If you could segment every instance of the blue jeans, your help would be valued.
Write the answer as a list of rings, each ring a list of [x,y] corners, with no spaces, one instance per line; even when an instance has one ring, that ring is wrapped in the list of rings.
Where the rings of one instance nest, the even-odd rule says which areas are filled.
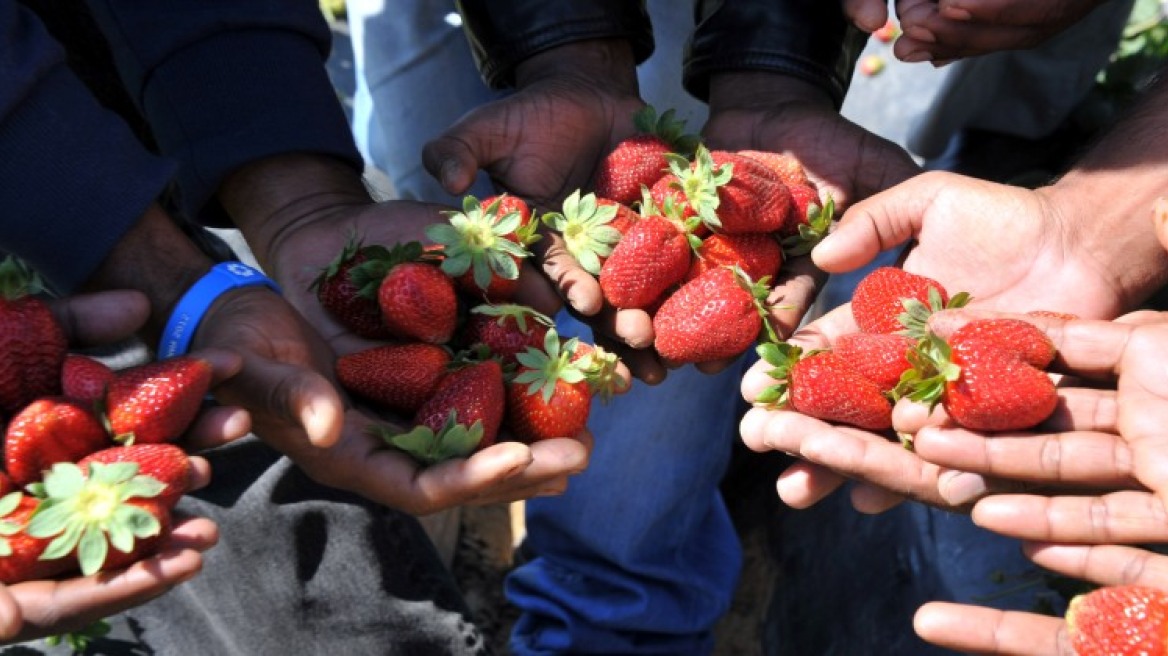
[[[515,654],[579,652],[699,654],[711,650],[713,626],[730,605],[741,563],[741,549],[718,490],[738,430],[740,366],[712,377],[688,368],[674,371],[660,387],[640,385],[607,405],[596,404],[589,423],[597,442],[588,471],[573,478],[565,496],[531,500],[527,506],[527,552],[533,558],[515,570],[505,585],[508,598],[522,611],[511,640]],[[381,0],[350,0],[348,8],[356,61],[357,84],[353,129],[365,157],[388,174],[398,197],[456,204],[421,167],[420,149],[470,109],[499,97],[482,85],[460,28],[446,21],[454,5],[450,0],[422,0],[389,3]],[[683,93],[680,86],[681,43],[692,28],[690,15],[665,0],[651,0],[658,51],[639,69],[642,96],[660,109],[675,108],[695,131],[704,123],[705,107]],[[557,321],[564,334],[586,333],[586,327],[563,316]],[[471,193],[481,196],[493,193],[488,180],[481,178]]]

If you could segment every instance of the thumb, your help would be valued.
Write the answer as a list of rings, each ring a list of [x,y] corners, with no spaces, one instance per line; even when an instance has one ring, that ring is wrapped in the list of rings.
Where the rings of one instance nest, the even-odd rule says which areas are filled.
[[[844,0],[843,5],[845,14],[851,22],[861,29],[867,32],[872,32],[883,26],[888,21],[888,9],[886,0]]]
[[[478,170],[492,164],[496,158],[495,152],[498,148],[497,140],[501,130],[492,129],[491,122],[476,111],[469,114],[449,128],[441,135],[424,146],[422,154],[423,164],[427,171],[436,178],[447,192],[453,195],[462,195],[473,185]]]
[[[1158,239],[1164,248],[1168,250],[1168,197],[1160,197],[1154,202],[1153,209],[1153,214],[1154,228]]]
[[[286,432],[288,425],[299,427],[313,446],[326,447],[335,443],[340,437],[344,419],[344,404],[335,387],[324,377],[307,367],[275,361],[253,355],[246,357],[241,372],[216,389],[220,401],[247,408],[251,413],[256,434]]]
[[[811,257],[816,266],[829,273],[840,273],[855,270],[873,261],[880,253],[905,243],[920,233],[927,210],[951,174],[939,173],[924,173],[855,204],[847,210],[834,230],[812,250]]]

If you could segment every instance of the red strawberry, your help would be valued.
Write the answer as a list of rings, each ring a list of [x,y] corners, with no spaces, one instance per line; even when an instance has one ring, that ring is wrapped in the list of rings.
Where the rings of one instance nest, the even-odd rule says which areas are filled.
[[[40,290],[39,278],[18,260],[8,255],[0,264],[0,412],[11,415],[38,397],[59,394],[61,368],[66,355],[67,344],[65,334],[45,302],[31,294]]]
[[[675,222],[661,216],[649,215],[636,222],[618,243],[600,270],[599,282],[606,301],[618,308],[644,308],[656,302],[666,290],[683,279],[688,272],[693,256],[693,244],[684,229]]]
[[[360,276],[354,278],[353,270],[372,260],[383,260],[389,257],[389,250],[377,245],[364,246],[355,240],[350,240],[339,255],[313,281],[312,286],[322,307],[341,324],[356,335],[369,339],[380,340],[390,339],[391,334],[383,322],[380,308],[373,289],[364,290]]]
[[[413,339],[433,344],[444,344],[449,342],[455,331],[458,311],[458,303],[453,281],[436,266],[423,262],[406,262],[395,266],[386,274],[379,287],[378,298],[384,322],[393,334],[404,339]]]
[[[138,465],[138,474],[151,477],[166,486],[153,500],[167,508],[172,508],[189,488],[191,465],[187,454],[179,447],[172,444],[160,443],[158,444],[139,444],[109,447],[90,454],[77,463],[83,472],[88,476],[92,463],[110,464],[117,463],[133,463]]]
[[[778,382],[758,396],[757,402],[779,407],[788,407],[803,414],[827,421],[846,424],[869,430],[885,430],[891,427],[892,404],[877,384],[860,374],[842,357],[831,351],[814,351],[804,354],[800,347],[786,343],[767,342],[760,346],[758,351],[763,360],[776,367],[768,373]]]
[[[61,374],[61,382],[62,394],[66,397],[82,401],[91,402],[103,400],[108,385],[115,375],[113,370],[101,361],[84,355],[71,353],[66,355]]]
[[[118,371],[108,386],[105,409],[110,431],[118,442],[141,444],[172,442],[181,436],[194,420],[209,389],[212,377],[211,365],[206,361],[191,356],[179,356],[147,363]]]
[[[459,336],[459,343],[465,347],[486,346],[492,356],[499,359],[504,366],[516,363],[516,355],[531,347],[540,348],[549,329],[553,324],[551,319],[526,306],[510,305],[482,305],[472,308]]]
[[[901,34],[898,24],[890,18],[884,25],[873,32],[873,36],[878,40],[884,43],[889,43],[895,40]]]
[[[427,343],[384,344],[383,345],[344,355],[337,359],[335,368],[338,381],[346,390],[395,412],[411,415],[434,393],[451,360],[450,351],[440,346]]]
[[[468,294],[494,301],[505,301],[515,294],[521,261],[530,255],[525,245],[535,239],[534,232],[537,225],[530,221],[530,210],[527,210],[528,222],[524,223],[523,212],[512,209],[504,213],[504,207],[516,207],[509,199],[523,203],[513,197],[497,197],[489,205],[472,196],[465,196],[461,212],[454,211],[446,212],[448,222],[427,226],[426,236],[443,248],[442,271],[457,281],[459,288]]]
[[[495,442],[505,409],[505,397],[502,370],[498,361],[492,359],[468,365],[450,372],[440,383],[433,396],[420,407],[413,420],[414,428],[406,433],[392,433],[385,429],[377,429],[378,434],[388,443],[410,454],[422,463],[430,464],[457,457],[464,457]]]
[[[791,197],[786,185],[767,167],[756,160],[726,151],[710,151],[699,145],[692,163],[675,156],[670,156],[670,172],[677,177],[675,185],[684,195],[684,203],[687,211],[695,213],[704,224],[715,231],[735,234],[779,231],[795,220]]]
[[[634,124],[639,134],[621,141],[600,163],[595,180],[594,190],[598,196],[629,206],[640,199],[642,186],[651,187],[663,174],[668,165],[663,155],[670,153],[685,153],[691,151],[696,143],[696,137],[684,134],[685,123],[674,119],[675,110],[669,109],[658,117],[652,106],[645,106],[634,115]]]
[[[25,531],[31,516],[40,504],[36,498],[12,491],[0,498],[0,583],[8,585],[25,581],[48,579],[64,573],[75,567],[73,562],[61,559],[43,560],[39,558],[51,541],[47,539],[30,537]]]
[[[60,559],[71,562],[69,569],[79,567],[82,574],[89,575],[101,570],[124,566],[154,552],[170,530],[170,512],[157,499],[167,486],[154,478],[139,473],[139,464],[131,462],[90,462],[86,472],[74,463],[56,463],[42,481],[31,486],[33,493],[42,498],[41,505],[28,521],[25,531],[28,537],[50,541],[39,557],[45,559]]]
[[[974,320],[958,329],[950,338],[949,343],[953,344],[971,339],[986,339],[1003,349],[1017,354],[1030,366],[1044,370],[1053,360],[1056,354],[1056,349],[1053,343],[1042,330],[1024,320],[1008,318]]]
[[[903,373],[913,367],[907,356],[914,345],[914,341],[905,335],[874,333],[851,333],[840,336],[832,345],[832,350],[851,365],[857,372],[876,383],[883,392],[889,392],[896,387]]]
[[[60,397],[44,397],[29,404],[10,421],[6,432],[4,452],[6,470],[14,483],[19,487],[40,480],[44,472],[57,462],[76,462],[87,455],[110,445],[111,441],[100,418],[87,403]]]
[[[542,348],[531,348],[518,355],[520,367],[506,387],[507,401],[506,426],[515,437],[526,443],[559,437],[573,437],[585,429],[591,406],[592,390],[585,374],[572,360],[575,350],[574,339],[562,345],[555,331],[551,330],[547,334]]]
[[[1077,656],[1144,656],[1168,654],[1168,592],[1150,586],[1129,584],[1103,587],[1072,598],[1065,616],[1072,646]]]
[[[738,266],[754,281],[765,277],[772,278],[778,273],[783,261],[782,247],[772,235],[763,233],[725,234],[718,233],[705,238],[697,250],[697,254],[686,277],[687,282],[714,268],[729,266]]]
[[[966,428],[979,431],[1012,431],[1032,428],[1050,416],[1058,404],[1057,392],[1053,382],[1045,372],[1026,363],[1018,353],[1004,349],[993,341],[975,336],[958,339],[951,338],[949,343],[930,333],[910,356],[915,366],[898,387],[896,394],[933,406],[941,402],[953,421]]]
[[[945,289],[936,280],[892,267],[880,267],[873,270],[857,283],[851,302],[852,314],[859,328],[864,332],[887,333],[907,332],[912,338],[924,337],[925,323],[931,311],[962,306],[969,299],[967,294],[959,294],[951,301]]]
[[[826,201],[821,204],[816,191],[810,187],[797,185],[789,188],[791,193],[794,206],[793,220],[788,222],[780,232],[785,253],[789,257],[795,257],[809,253],[829,233],[835,214],[834,199],[829,194]]]
[[[675,363],[701,362],[735,357],[745,351],[757,338],[764,325],[766,311],[763,304],[769,290],[766,280],[755,283],[746,277],[740,269],[720,267],[711,270],[682,286],[667,299],[653,317],[656,350],[664,358]]]
[[[562,207],[562,213],[545,213],[542,218],[547,225],[561,235],[567,250],[585,270],[595,275],[599,274],[603,263],[611,253],[614,245],[619,241],[628,229],[639,217],[629,208],[619,203],[591,194],[581,196],[578,189],[566,198]]]
[[[789,187],[796,186],[810,187],[810,182],[800,161],[792,155],[767,151],[751,150],[739,150],[736,154],[751,158],[765,165]]]

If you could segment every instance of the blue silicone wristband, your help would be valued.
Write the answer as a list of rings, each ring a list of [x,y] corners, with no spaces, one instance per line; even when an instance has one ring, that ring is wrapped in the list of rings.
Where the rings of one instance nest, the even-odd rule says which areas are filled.
[[[281,291],[277,284],[257,269],[237,261],[218,263],[213,267],[188,290],[179,301],[167,322],[158,346],[158,358],[162,359],[186,353],[193,337],[204,315],[217,298],[230,290],[246,286],[265,285],[277,293]]]

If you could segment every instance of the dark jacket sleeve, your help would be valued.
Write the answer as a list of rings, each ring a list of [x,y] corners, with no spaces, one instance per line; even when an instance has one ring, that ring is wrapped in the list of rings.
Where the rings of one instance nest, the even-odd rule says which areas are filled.
[[[516,65],[542,51],[577,41],[605,38],[622,38],[630,41],[637,64],[641,63],[652,54],[654,46],[649,18],[643,0],[461,0],[456,3],[464,22],[464,28],[481,75],[489,86],[496,89],[514,86]]]
[[[0,0],[0,209],[0,250],[23,257],[60,292],[68,293],[86,279],[168,183],[175,167],[147,152],[120,117],[100,106],[80,80],[66,66],[64,52],[34,15],[13,0]]]
[[[150,126],[161,153],[178,161],[179,205],[188,216],[214,224],[226,225],[227,219],[214,197],[223,177],[246,162],[281,153],[302,152],[338,157],[359,171],[363,167],[340,103],[324,65],[331,47],[331,33],[316,0],[89,0],[93,15],[109,42],[122,80]]]
[[[867,39],[866,34],[852,26],[843,13],[839,0],[698,0],[695,10],[697,25],[685,56],[683,83],[687,91],[699,99],[708,100],[710,75],[726,71],[769,71],[797,77],[822,87],[832,98],[838,108],[842,103],[859,55]]]

